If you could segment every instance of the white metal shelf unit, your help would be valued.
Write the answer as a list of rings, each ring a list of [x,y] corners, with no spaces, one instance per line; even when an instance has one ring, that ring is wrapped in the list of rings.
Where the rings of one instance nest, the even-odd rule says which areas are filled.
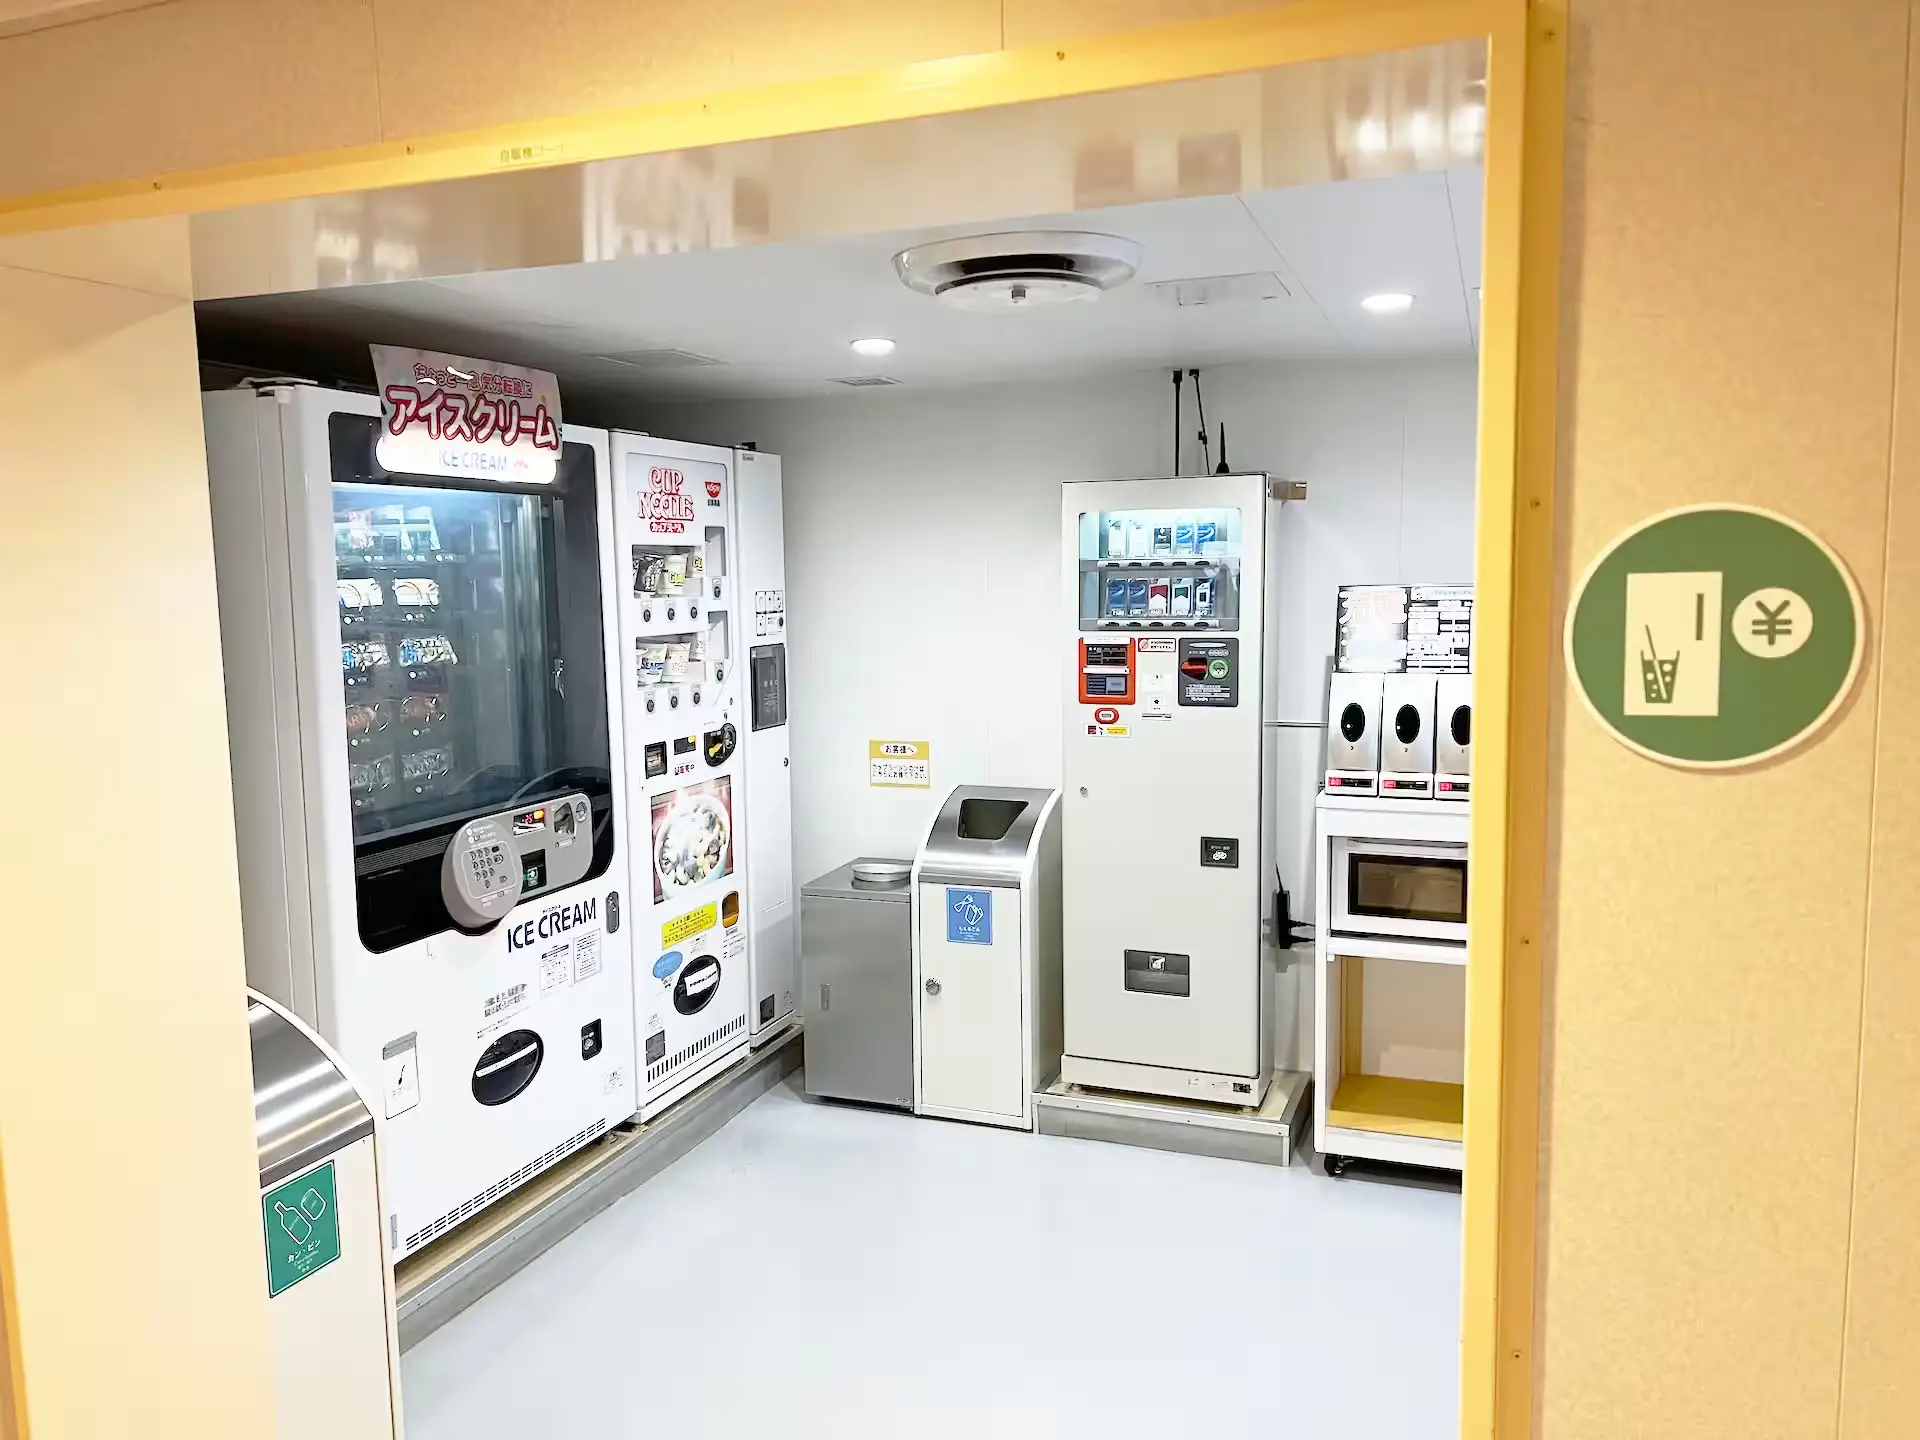
[[[1458,1170],[1463,1168],[1462,1119],[1464,1088],[1458,1084],[1359,1072],[1360,1013],[1358,975],[1366,960],[1465,966],[1466,945],[1394,936],[1333,933],[1327,920],[1334,913],[1332,843],[1336,837],[1466,844],[1470,821],[1470,806],[1425,800],[1321,794],[1316,804],[1315,865],[1318,924],[1315,948],[1315,1021],[1314,1094],[1316,1147],[1325,1155]]]

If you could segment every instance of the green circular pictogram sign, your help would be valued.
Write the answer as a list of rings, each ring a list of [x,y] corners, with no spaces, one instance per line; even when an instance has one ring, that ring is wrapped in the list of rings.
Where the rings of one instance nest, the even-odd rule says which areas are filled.
[[[1812,735],[1840,708],[1858,676],[1864,645],[1864,620],[1858,588],[1838,555],[1799,524],[1769,512],[1738,505],[1684,507],[1652,518],[1607,545],[1575,587],[1566,628],[1566,655],[1576,688],[1595,717],[1623,744],[1651,758],[1691,768],[1729,768],[1776,756]]]

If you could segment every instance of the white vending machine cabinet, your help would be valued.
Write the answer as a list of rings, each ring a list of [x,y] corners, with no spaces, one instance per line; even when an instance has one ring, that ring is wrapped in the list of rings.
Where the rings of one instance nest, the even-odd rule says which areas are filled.
[[[1330,678],[1328,710],[1326,792],[1371,796],[1378,793],[1381,750],[1383,680],[1382,674],[1334,672]]]
[[[736,502],[739,530],[739,587],[749,598],[742,608],[742,622],[751,628],[747,638],[748,728],[743,736],[748,844],[746,893],[750,915],[750,1040],[756,1047],[783,1034],[797,1019],[798,913],[793,874],[790,749],[787,724],[786,601],[781,463],[777,456],[744,449],[736,452]]]
[[[1436,758],[1435,799],[1465,801],[1470,798],[1471,768],[1473,676],[1455,673],[1438,676],[1435,722]]]
[[[407,1256],[632,1114],[636,1106],[626,796],[612,611],[615,565],[605,433],[567,427],[554,479],[546,484],[394,473],[380,463],[380,406],[375,398],[295,386],[208,394],[205,405],[249,983],[317,1028],[381,1105],[388,1235],[394,1259]]]
[[[746,800],[747,678],[744,608],[753,598],[741,583],[735,451],[614,432],[611,438],[615,523],[621,581],[618,609],[626,719],[625,761],[637,836],[634,878],[635,1036],[640,1049],[642,1119],[650,1118],[747,1053],[751,994],[749,948],[752,921],[747,872],[753,844]]]
[[[1379,792],[1384,796],[1408,799],[1432,798],[1434,777],[1436,675],[1416,672],[1384,675],[1381,708],[1382,724]]]
[[[1261,1105],[1271,1076],[1270,938],[1264,920],[1274,885],[1272,794],[1262,729],[1276,702],[1266,657],[1272,633],[1266,570],[1280,505],[1265,474],[1065,484],[1066,617],[1074,691],[1065,708],[1063,825],[1064,1043],[1061,1078],[1070,1084],[1247,1106]]]

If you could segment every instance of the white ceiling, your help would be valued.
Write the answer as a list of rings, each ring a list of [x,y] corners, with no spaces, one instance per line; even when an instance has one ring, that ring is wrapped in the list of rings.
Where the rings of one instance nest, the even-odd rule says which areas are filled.
[[[803,241],[217,302],[202,307],[228,357],[242,359],[249,332],[276,332],[281,357],[290,333],[337,345],[374,341],[456,351],[555,369],[565,389],[584,398],[713,399],[829,394],[837,377],[875,372],[921,388],[1040,376],[1311,357],[1465,354],[1477,344],[1482,172],[1468,168],[1026,218],[966,229],[1080,228],[1128,236],[1146,250],[1139,278],[1095,303],[1013,314],[960,313],[909,291],[896,280],[890,259],[900,248],[953,230]],[[1153,282],[1255,273],[1276,275],[1286,294],[1176,307]],[[1407,290],[1417,301],[1405,316],[1375,317],[1360,309],[1362,296]],[[597,356],[684,351],[719,363],[615,364]],[[876,334],[897,340],[895,355],[874,362],[853,356],[848,342]]]

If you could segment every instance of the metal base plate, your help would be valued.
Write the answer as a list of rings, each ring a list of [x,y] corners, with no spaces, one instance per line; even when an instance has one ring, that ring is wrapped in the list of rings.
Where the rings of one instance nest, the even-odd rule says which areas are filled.
[[[1037,1127],[1041,1133],[1286,1166],[1292,1163],[1295,1145],[1303,1141],[1311,1077],[1301,1072],[1275,1071],[1263,1104],[1257,1108],[1238,1108],[1096,1090],[1058,1080],[1034,1096]]]
[[[416,1344],[605,1209],[696,1147],[752,1102],[800,1066],[803,1053],[798,1025],[777,1040],[744,1058],[646,1123],[615,1130],[396,1267],[396,1308],[402,1350]]]
[[[1061,1057],[1060,1080],[1083,1088],[1174,1100],[1191,1100],[1233,1108],[1251,1108],[1264,1103],[1271,1071],[1253,1075],[1207,1072],[1065,1054]]]

